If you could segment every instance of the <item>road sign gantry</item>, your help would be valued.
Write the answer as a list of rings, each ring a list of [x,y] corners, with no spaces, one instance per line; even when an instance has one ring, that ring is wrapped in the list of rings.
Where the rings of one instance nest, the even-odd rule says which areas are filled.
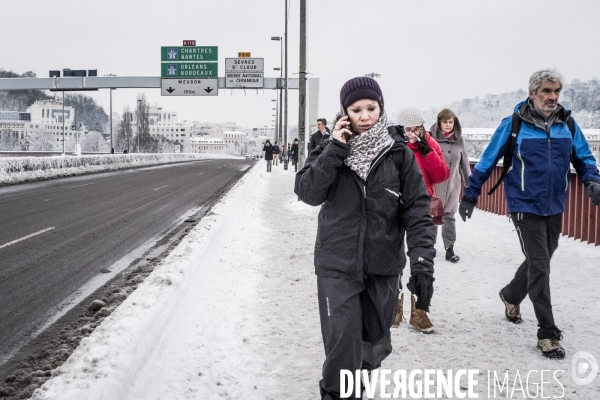
[[[214,96],[218,95],[218,46],[195,46],[195,41],[189,41],[185,40],[183,44],[191,44],[184,46],[161,46],[161,94],[164,96]]]

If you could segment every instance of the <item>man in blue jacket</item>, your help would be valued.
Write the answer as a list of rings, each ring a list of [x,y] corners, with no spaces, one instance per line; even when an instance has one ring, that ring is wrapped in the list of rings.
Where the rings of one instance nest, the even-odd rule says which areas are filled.
[[[562,333],[555,325],[551,303],[549,279],[551,258],[558,245],[570,176],[570,161],[586,188],[586,192],[596,206],[600,206],[600,176],[595,160],[579,127],[573,120],[569,121],[571,113],[557,102],[563,85],[563,77],[553,69],[536,71],[529,80],[529,98],[515,106],[514,115],[504,119],[494,134],[482,157],[473,170],[459,207],[459,212],[463,221],[471,217],[482,187],[501,158],[511,150],[508,144],[514,117],[522,119],[512,154],[512,165],[505,178],[504,185],[508,209],[518,234],[525,260],[518,269],[512,281],[499,292],[505,307],[505,314],[508,320],[517,324],[521,322],[520,304],[528,294],[533,304],[538,324],[538,347],[545,357],[563,359],[566,353],[561,345]]]

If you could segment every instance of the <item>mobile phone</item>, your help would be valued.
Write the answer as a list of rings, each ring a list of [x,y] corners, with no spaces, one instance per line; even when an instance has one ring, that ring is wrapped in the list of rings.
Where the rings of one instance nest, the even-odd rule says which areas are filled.
[[[343,105],[340,105],[340,118],[346,117],[347,115],[347,114]],[[343,135],[347,143],[350,138],[350,136],[348,133],[344,132]],[[348,125],[346,128],[352,132],[351,125]],[[349,123],[349,118],[348,121]]]

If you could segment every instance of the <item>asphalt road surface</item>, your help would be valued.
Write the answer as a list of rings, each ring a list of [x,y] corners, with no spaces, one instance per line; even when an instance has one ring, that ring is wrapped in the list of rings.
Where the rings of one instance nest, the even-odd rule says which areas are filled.
[[[184,163],[59,179],[0,188],[0,368],[44,327],[66,308],[71,307],[78,294],[89,294],[125,267],[140,249],[151,245],[181,224],[190,213],[214,202],[218,195],[237,181],[254,162],[250,160],[226,159]]]

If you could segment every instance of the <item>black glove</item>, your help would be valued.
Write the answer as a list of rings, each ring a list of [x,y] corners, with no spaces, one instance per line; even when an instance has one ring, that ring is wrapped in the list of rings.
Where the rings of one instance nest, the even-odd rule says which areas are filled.
[[[585,184],[585,186],[587,195],[589,196],[593,204],[600,207],[600,183],[594,181],[590,181]]]
[[[476,200],[463,196],[461,203],[460,201],[459,209],[459,213],[463,221],[466,222],[466,218],[471,218],[474,208],[474,207],[477,203],[477,200]]]
[[[411,293],[417,296],[416,308],[429,312],[429,307],[434,290],[433,285],[434,277],[426,273],[418,273],[415,275],[411,275],[407,286]]]
[[[422,156],[424,157],[428,155],[431,149],[427,141],[426,137],[421,137],[417,143]]]

